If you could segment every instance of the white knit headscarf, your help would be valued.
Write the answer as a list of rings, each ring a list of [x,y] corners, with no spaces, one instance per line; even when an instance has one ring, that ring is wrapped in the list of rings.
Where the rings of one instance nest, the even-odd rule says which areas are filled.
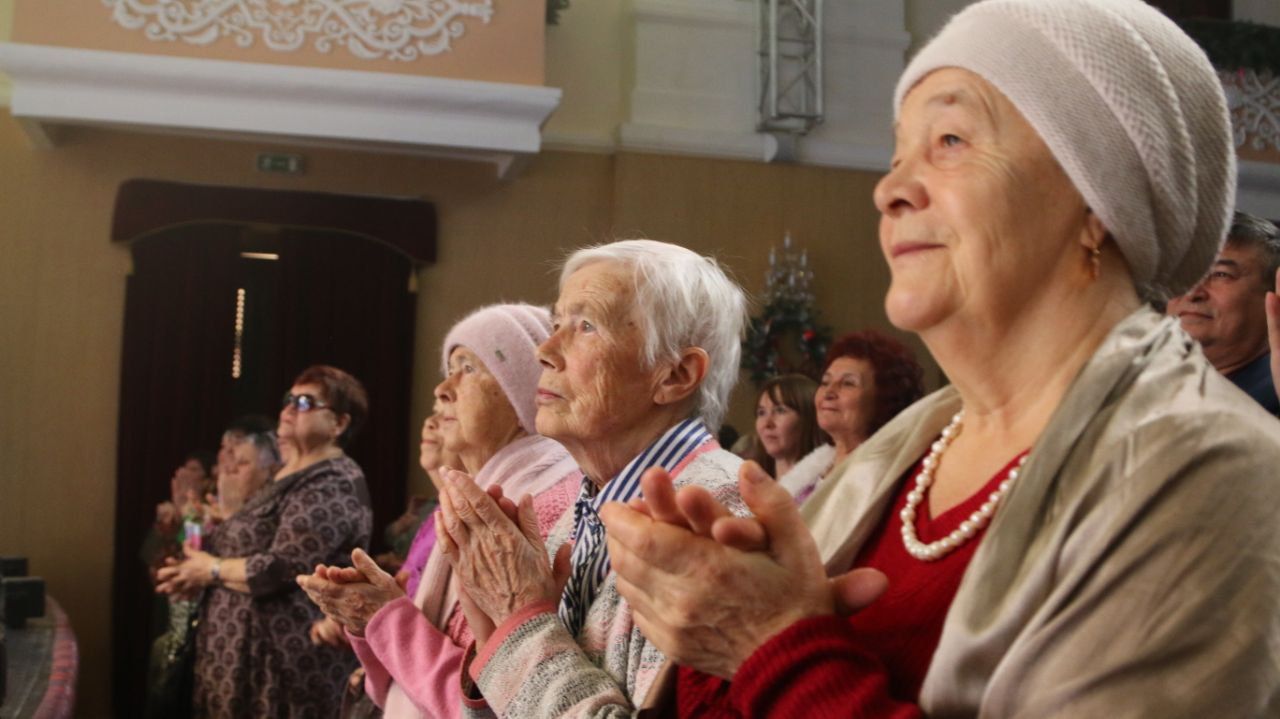
[[[1204,52],[1172,22],[1141,0],[985,0],[960,11],[910,62],[895,91],[895,117],[906,94],[932,70],[947,67],[963,68],[984,78],[1008,98],[1037,131],[1079,191],[1116,240],[1140,289],[1181,294],[1204,275],[1222,245],[1234,205],[1236,172],[1230,125],[1223,90]]]

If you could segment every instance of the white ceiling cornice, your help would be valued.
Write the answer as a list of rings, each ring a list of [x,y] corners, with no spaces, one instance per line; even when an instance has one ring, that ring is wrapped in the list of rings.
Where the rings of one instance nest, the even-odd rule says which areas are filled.
[[[557,88],[384,73],[126,53],[0,42],[0,68],[12,81],[10,112],[24,122],[36,144],[49,144],[59,125],[99,125],[193,135],[295,143],[304,145],[391,151],[493,163],[501,177],[541,149],[541,126],[560,103],[561,91]]]

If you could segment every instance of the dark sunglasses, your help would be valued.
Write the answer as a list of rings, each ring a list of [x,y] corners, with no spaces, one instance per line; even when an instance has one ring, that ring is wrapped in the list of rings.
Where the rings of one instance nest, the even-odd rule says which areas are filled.
[[[286,408],[292,405],[297,412],[302,413],[310,412],[315,409],[331,409],[331,406],[327,403],[317,399],[313,395],[307,394],[300,394],[296,395],[286,392],[282,400],[282,409]]]

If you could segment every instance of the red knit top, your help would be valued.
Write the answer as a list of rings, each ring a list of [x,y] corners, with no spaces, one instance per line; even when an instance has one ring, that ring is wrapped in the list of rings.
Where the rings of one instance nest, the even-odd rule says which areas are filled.
[[[938,561],[925,562],[908,555],[901,536],[900,513],[921,466],[919,462],[901,483],[891,510],[854,560],[854,567],[873,567],[887,574],[888,590],[873,604],[850,617],[826,616],[803,619],[765,642],[741,665],[732,683],[680,666],[677,687],[677,701],[680,717],[855,717],[895,719],[923,716],[916,703],[922,683],[941,634],[943,622],[967,566],[985,530]],[[935,518],[929,516],[927,498],[916,508],[916,537],[926,543],[943,538],[978,509],[1021,458],[1019,454],[969,499]]]

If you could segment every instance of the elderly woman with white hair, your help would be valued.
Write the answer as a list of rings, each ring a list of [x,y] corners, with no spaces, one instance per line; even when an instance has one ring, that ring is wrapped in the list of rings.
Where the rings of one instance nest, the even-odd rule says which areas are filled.
[[[449,473],[442,497],[441,548],[449,557],[471,603],[468,617],[475,632],[477,652],[464,679],[474,679],[467,704],[470,710],[520,718],[629,715],[643,704],[665,660],[633,624],[629,605],[619,597],[597,511],[606,502],[640,499],[640,474],[659,466],[679,485],[698,490],[731,510],[742,509],[734,480],[741,460],[718,446],[712,433],[721,422],[738,369],[745,314],[745,295],[712,260],[678,246],[647,240],[629,240],[578,250],[563,265],[552,336],[538,349],[544,369],[538,388],[537,430],[563,443],[585,473],[576,505],[564,513],[544,545],[532,531],[529,502],[506,508],[459,473]]]
[[[1280,545],[1279,424],[1215,370],[1175,320],[1155,314],[1141,299],[1152,288],[1183,292],[1210,267],[1233,209],[1234,159],[1223,92],[1205,55],[1173,23],[1140,0],[990,0],[969,6],[913,59],[897,86],[896,154],[875,191],[881,246],[892,273],[885,308],[895,326],[918,333],[953,384],[921,400],[875,433],[798,511],[785,490],[746,464],[739,486],[755,518],[730,517],[703,497],[675,492],[659,471],[645,477],[646,510],[613,504],[601,510],[619,586],[644,634],[681,666],[675,694],[681,716],[1252,717],[1280,715]]]

